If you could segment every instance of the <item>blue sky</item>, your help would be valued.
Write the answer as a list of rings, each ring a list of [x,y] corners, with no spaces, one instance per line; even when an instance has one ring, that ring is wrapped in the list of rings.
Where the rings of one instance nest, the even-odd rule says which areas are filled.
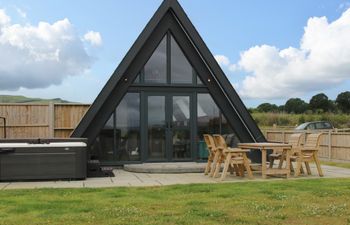
[[[299,97],[308,101],[312,95],[323,91],[333,100],[339,92],[350,90],[350,68],[346,66],[350,60],[350,55],[343,52],[339,45],[348,46],[347,40],[350,22],[344,15],[350,5],[348,1],[338,0],[257,1],[207,0],[180,0],[181,4],[213,54],[217,56],[220,64],[248,107],[255,106],[263,102],[282,104],[290,97]],[[92,102],[160,4],[161,0],[132,0],[76,1],[1,0],[0,5],[0,24],[4,29],[0,33],[0,60],[4,62],[0,69],[0,94],[24,95],[33,97],[52,98],[58,97],[72,101],[88,103]],[[343,62],[326,58],[333,53],[341,56]],[[57,37],[68,36],[64,41]],[[340,25],[331,23],[338,20]],[[327,24],[321,17],[327,18]],[[46,22],[40,26],[39,22]],[[293,66],[299,70],[289,68]]]

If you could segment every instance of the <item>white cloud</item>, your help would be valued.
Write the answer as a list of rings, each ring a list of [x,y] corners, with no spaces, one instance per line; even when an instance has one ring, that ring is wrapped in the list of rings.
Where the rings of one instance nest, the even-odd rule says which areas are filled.
[[[214,57],[221,67],[225,68],[229,68],[227,69],[231,71],[236,71],[237,67],[235,64],[231,64],[231,63],[228,57],[223,55],[215,55]]]
[[[309,19],[306,26],[298,48],[291,47],[284,49],[279,49],[273,46],[265,45],[253,47],[242,53],[238,64],[238,68],[248,73],[241,85],[240,95],[249,98],[256,98],[275,99],[295,96],[304,94],[311,91],[320,91],[341,84],[343,81],[350,80],[350,8],[343,13],[341,17],[333,22],[328,22],[327,17],[314,17]]]
[[[81,75],[90,68],[93,62],[92,58],[86,52],[84,45],[73,26],[68,19],[60,20],[52,24],[45,22],[41,22],[36,26],[29,24],[24,25],[18,24],[11,24],[10,19],[2,9],[0,11],[0,90],[17,90],[22,87],[25,88],[44,88],[54,84],[57,85],[62,83],[63,79],[69,76]]]
[[[99,32],[98,32],[91,31],[87,32],[84,36],[83,40],[90,42],[92,45],[96,46],[100,46],[102,44],[102,40],[101,36]]]
[[[220,66],[227,66],[231,63],[230,62],[229,58],[223,55],[215,55],[215,58],[217,62],[218,62]]]
[[[0,29],[2,25],[3,26],[9,23],[10,23],[10,17],[8,16],[7,15],[5,11],[6,10],[0,9]]]

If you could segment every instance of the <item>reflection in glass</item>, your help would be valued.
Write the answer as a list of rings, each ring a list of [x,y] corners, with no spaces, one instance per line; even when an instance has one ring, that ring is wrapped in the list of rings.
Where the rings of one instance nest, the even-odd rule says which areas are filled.
[[[202,81],[201,80],[197,74],[197,84],[199,85],[203,85]]]
[[[193,70],[191,65],[182,51],[178,45],[173,37],[171,37],[171,83],[191,84],[193,80]]]
[[[185,159],[191,157],[191,153],[190,130],[190,96],[173,96],[173,117],[172,115],[173,120],[172,135],[173,135],[172,139],[173,149],[173,159]]]
[[[114,125],[114,112],[106,123],[103,129],[102,129],[92,145],[90,149],[90,153],[92,158],[93,159],[97,158],[102,161],[113,161],[114,157],[114,129],[113,131]]]
[[[133,83],[135,84],[139,84],[141,82],[140,77],[141,77],[140,74],[140,72],[136,78]]]
[[[91,147],[90,151],[92,159],[98,159],[103,162],[122,161],[140,161],[140,93],[127,93],[117,107],[116,111],[112,114],[109,120],[108,120]]]
[[[190,115],[190,103],[189,105],[190,100],[189,96],[173,96],[173,125],[174,127],[183,126],[187,126],[189,125]]]
[[[218,107],[215,103],[210,94],[198,94],[197,97],[198,104],[197,107],[197,116],[198,114],[197,123],[198,132],[197,134],[199,157],[203,159],[207,157],[207,150],[203,140],[203,134],[224,134],[228,145],[232,147],[236,146],[239,141],[233,130],[229,124],[228,125],[227,119],[223,116]]]
[[[198,100],[197,111],[198,117],[197,119],[198,133],[201,138],[204,133],[212,134],[216,134],[220,133],[220,111],[219,109],[210,95],[211,94],[198,94]]]
[[[173,132],[173,138],[172,142],[173,146],[173,158],[174,160],[178,159],[187,159],[191,157],[191,150],[190,145],[191,147],[190,138],[190,131],[187,127],[187,129],[174,129]]]
[[[166,159],[166,131],[165,108],[165,96],[148,96],[148,147],[149,159]]]
[[[121,161],[136,161],[140,160],[140,93],[127,93],[116,109],[116,147],[117,151],[116,160]]]
[[[146,64],[144,68],[144,78],[146,83],[166,83],[167,79],[167,67],[166,40],[166,36],[165,36],[151,57]]]
[[[229,147],[238,147],[238,143],[240,143],[240,142],[234,131],[223,114],[221,112],[221,134],[227,135],[226,136],[226,142]]]

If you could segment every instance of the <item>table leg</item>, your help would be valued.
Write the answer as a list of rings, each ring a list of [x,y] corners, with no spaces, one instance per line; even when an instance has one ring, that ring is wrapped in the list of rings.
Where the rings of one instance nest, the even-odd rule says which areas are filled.
[[[265,180],[266,176],[266,169],[267,171],[266,164],[266,158],[267,154],[266,149],[262,148],[261,150],[262,154],[262,178],[264,178]]]

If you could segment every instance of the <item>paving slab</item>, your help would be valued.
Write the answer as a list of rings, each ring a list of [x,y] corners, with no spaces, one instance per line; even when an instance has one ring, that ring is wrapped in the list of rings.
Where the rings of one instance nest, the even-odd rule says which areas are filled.
[[[164,174],[175,173],[203,173],[205,169],[206,163],[205,163],[184,162],[180,163],[151,163],[135,164],[125,165],[124,168],[125,171],[140,173],[152,173],[161,174],[166,173]]]
[[[14,189],[29,189],[46,188],[56,188],[57,186],[56,182],[52,181],[40,181],[36,182],[12,182],[7,186],[3,189],[5,190]]]
[[[117,187],[142,187],[157,186],[183,184],[195,184],[202,183],[207,184],[222,183],[245,182],[257,181],[266,182],[287,179],[284,177],[272,177],[270,176],[266,179],[262,179],[259,171],[253,171],[254,179],[250,179],[246,177],[242,178],[229,173],[224,181],[220,181],[220,178],[214,178],[206,176],[202,173],[181,173],[183,174],[175,173],[166,174],[162,173],[161,174],[153,173],[139,173],[131,172],[120,169],[116,169],[112,171],[116,177],[88,178],[86,180],[74,181],[52,181],[30,182],[0,182],[0,190],[19,189],[51,188],[94,188]],[[350,169],[323,165],[322,167],[324,174],[324,178],[350,178]],[[311,164],[312,176],[304,175],[296,178],[292,176],[288,179],[294,180],[301,179],[315,179],[319,178],[315,165]]]
[[[10,183],[5,182],[1,182],[0,185],[0,190],[4,189],[4,188],[10,184]]]

